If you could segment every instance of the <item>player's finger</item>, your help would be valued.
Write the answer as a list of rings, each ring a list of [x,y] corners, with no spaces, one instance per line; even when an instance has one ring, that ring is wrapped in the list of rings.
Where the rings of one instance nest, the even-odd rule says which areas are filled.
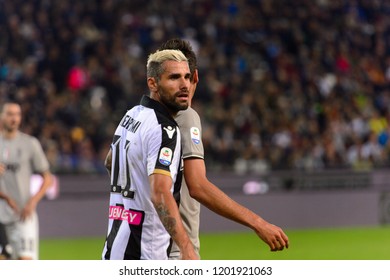
[[[283,238],[278,238],[277,240],[279,244],[279,250],[283,250],[286,245],[285,240],[284,242]]]
[[[283,248],[280,243],[277,239],[274,239],[272,242],[272,250],[270,251],[279,251],[283,249]]]
[[[272,241],[268,243],[271,251],[273,252],[278,250],[277,249],[274,242],[272,242]]]
[[[282,238],[284,242],[284,245],[287,249],[289,246],[289,240],[287,235],[283,232],[281,232],[281,238]]]

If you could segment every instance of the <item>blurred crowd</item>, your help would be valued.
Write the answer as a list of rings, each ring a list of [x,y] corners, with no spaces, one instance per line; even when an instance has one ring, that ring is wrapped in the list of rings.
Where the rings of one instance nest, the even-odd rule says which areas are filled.
[[[60,0],[0,0],[0,103],[10,99],[20,102],[24,113],[23,130],[39,138],[46,152],[54,173],[105,173],[103,164],[115,127],[125,111],[135,105],[146,92],[145,72],[147,55],[157,49],[162,42],[170,38],[179,37],[190,41],[197,54],[200,79],[193,106],[201,115],[207,167],[211,170],[233,170],[239,173],[253,172],[261,174],[269,170],[284,169],[317,170],[329,168],[352,168],[360,171],[389,166],[390,159],[390,0],[186,0],[174,1],[152,0]]]

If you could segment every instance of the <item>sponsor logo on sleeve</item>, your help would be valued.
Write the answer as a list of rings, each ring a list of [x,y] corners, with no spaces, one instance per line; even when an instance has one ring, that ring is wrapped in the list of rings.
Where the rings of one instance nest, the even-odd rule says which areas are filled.
[[[163,128],[166,132],[169,138],[172,139],[173,136],[175,131],[175,128],[171,127],[172,126],[168,126]]]
[[[196,127],[191,127],[190,132],[192,141],[196,144],[199,144],[200,142],[201,137],[200,136],[200,130]]]
[[[160,150],[159,161],[160,163],[166,166],[168,166],[170,165],[172,161],[172,157],[173,153],[171,149],[166,147],[164,147]]]

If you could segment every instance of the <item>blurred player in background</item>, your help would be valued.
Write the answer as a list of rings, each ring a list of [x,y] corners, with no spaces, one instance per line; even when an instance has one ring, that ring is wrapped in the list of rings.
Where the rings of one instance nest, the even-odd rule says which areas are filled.
[[[22,117],[21,108],[19,104],[12,102],[7,102],[1,107],[0,117],[2,128],[0,136],[0,191],[7,199],[0,199],[0,222],[4,224],[8,240],[12,248],[12,259],[19,259],[23,260],[32,259],[38,259],[39,233],[39,226],[36,208],[52,181],[52,176],[49,170],[49,164],[38,140],[34,137],[21,132],[19,129]],[[30,179],[33,173],[41,174],[43,179],[42,184],[37,194],[31,195],[30,188]],[[14,202],[9,203],[10,199]]]
[[[4,260],[12,258],[11,257],[12,249],[10,244],[9,243],[6,233],[5,225],[4,224],[0,222],[0,260]],[[0,192],[0,199],[4,200],[15,212],[18,212],[19,210],[14,200],[13,200],[2,192]]]
[[[288,238],[281,228],[269,223],[248,209],[235,202],[217,187],[209,181],[206,175],[206,168],[204,160],[204,151],[201,137],[202,133],[202,128],[200,118],[195,110],[190,107],[187,110],[179,111],[175,118],[180,128],[182,139],[182,144],[184,164],[184,179],[182,184],[179,210],[186,229],[199,255],[200,246],[199,237],[199,229],[200,203],[216,213],[222,216],[246,226],[250,228],[270,247],[271,251],[278,251],[288,247],[289,243]],[[178,49],[187,57],[191,73],[190,104],[198,82],[197,58],[189,42],[179,39],[172,39],[163,44],[159,49]],[[180,250],[174,243],[170,255],[170,259],[180,259]]]
[[[147,82],[150,92],[150,96],[143,96],[140,105],[134,107],[127,112],[116,129],[109,154],[109,163],[113,165],[110,171],[111,189],[108,232],[102,255],[102,259],[168,259],[171,243],[171,238],[177,243],[181,250],[183,259],[197,259],[197,255],[181,221],[176,198],[181,186],[181,140],[179,128],[173,118],[180,110],[187,109],[189,100],[190,72],[187,59],[180,51],[174,50],[156,51],[149,56],[147,64]]]

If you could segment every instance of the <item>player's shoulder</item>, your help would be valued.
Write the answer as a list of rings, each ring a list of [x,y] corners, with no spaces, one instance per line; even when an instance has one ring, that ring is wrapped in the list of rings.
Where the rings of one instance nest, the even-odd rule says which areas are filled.
[[[198,115],[197,111],[192,108],[193,107],[189,107],[185,110],[179,111],[179,113],[191,115],[195,115],[199,116]]]
[[[182,110],[178,112],[175,118],[175,119],[179,124],[183,122],[187,122],[193,120],[198,120],[200,119],[199,115],[192,107],[188,107],[186,110]]]
[[[35,136],[31,135],[28,134],[23,132],[19,132],[18,136],[22,141],[31,142],[38,142],[38,140]]]

